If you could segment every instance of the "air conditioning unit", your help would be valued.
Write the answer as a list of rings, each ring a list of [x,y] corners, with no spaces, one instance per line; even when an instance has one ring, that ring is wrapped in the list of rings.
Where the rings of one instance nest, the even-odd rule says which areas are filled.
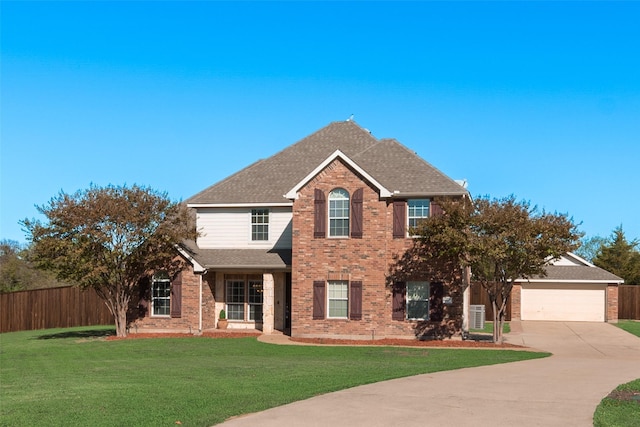
[[[470,320],[469,329],[484,329],[485,323],[485,305],[470,305]]]

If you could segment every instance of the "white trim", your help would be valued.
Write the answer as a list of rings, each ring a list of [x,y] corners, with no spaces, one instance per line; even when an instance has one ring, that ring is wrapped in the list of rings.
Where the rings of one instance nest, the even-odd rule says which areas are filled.
[[[309,174],[305,177],[289,191],[283,196],[288,199],[293,200],[298,198],[298,191],[337,158],[341,159],[360,174],[375,187],[379,190],[381,198],[388,198],[392,196],[392,193],[383,186],[363,169],[352,160],[339,150],[337,150],[326,159]]]
[[[204,273],[206,270],[206,268],[200,264],[183,248],[180,245],[176,245],[176,248],[180,254],[186,258],[192,265],[193,267],[194,273]]]
[[[572,252],[567,252],[565,256],[569,256],[572,257],[590,267],[596,267],[596,266],[583,258]]]
[[[555,283],[560,285],[563,284],[591,284],[595,285],[610,284],[620,284],[624,283],[624,280],[591,280],[569,279],[518,279],[513,282],[516,283],[524,284],[529,283]]]
[[[280,202],[278,203],[213,203],[191,204],[187,204],[187,207],[194,208],[244,208],[248,207],[252,208],[275,207],[289,207],[293,206],[293,202]]]
[[[395,199],[421,199],[428,198],[430,199],[437,196],[457,196],[464,197],[468,196],[468,193],[448,192],[431,192],[427,193],[407,192],[400,192],[399,190],[395,190],[391,196]]]

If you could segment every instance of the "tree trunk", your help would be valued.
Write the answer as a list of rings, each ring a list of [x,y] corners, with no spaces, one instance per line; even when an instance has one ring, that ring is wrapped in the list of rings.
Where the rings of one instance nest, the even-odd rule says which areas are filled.
[[[117,312],[114,316],[116,329],[116,337],[127,337],[127,326],[126,311],[119,308]]]
[[[496,300],[498,299],[490,298],[492,306],[493,322],[493,343],[503,343],[503,335],[504,323],[506,308],[506,302],[503,300],[499,308]]]
[[[497,301],[494,299],[491,300],[492,305],[493,323],[493,341],[494,343],[498,343],[500,338],[500,331],[498,328],[499,310],[498,312]]]

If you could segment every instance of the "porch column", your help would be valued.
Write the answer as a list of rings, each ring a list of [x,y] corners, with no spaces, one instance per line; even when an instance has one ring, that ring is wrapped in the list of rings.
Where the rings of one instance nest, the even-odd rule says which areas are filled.
[[[272,273],[263,273],[263,278],[263,334],[271,334],[274,330],[274,305],[275,291],[274,278]]]

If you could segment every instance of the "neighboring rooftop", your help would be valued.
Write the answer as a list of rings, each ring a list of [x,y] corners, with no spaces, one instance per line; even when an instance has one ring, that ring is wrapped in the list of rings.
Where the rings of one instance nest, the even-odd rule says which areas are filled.
[[[547,275],[543,277],[530,278],[530,282],[552,282],[557,281],[582,283],[586,282],[599,283],[616,283],[620,284],[624,282],[622,278],[601,268],[596,266],[575,254],[570,251],[558,259],[551,261],[549,265],[545,267]]]
[[[186,200],[188,204],[284,203],[289,201],[283,196],[338,149],[386,188],[401,198],[403,194],[412,196],[463,195],[468,194],[467,190],[394,139],[377,139],[353,121],[349,120],[341,122],[334,122],[270,157],[257,162],[215,184]]]

